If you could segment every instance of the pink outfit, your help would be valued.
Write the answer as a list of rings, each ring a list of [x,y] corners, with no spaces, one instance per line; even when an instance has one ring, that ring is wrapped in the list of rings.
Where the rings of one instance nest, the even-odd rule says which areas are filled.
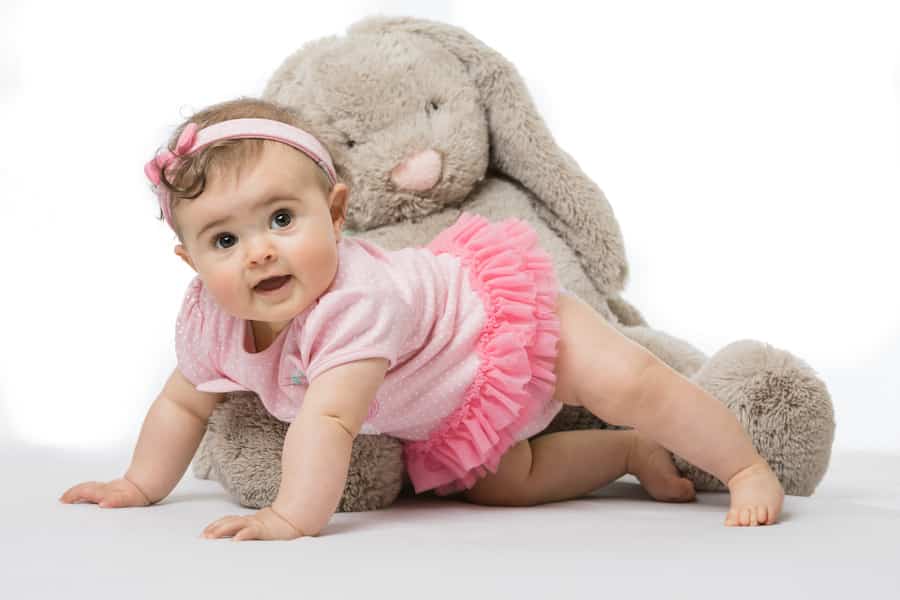
[[[525,223],[513,218],[493,225],[481,216],[463,213],[455,224],[441,233],[425,247],[387,251],[363,239],[344,237],[340,243],[337,275],[328,290],[292,320],[267,349],[255,354],[249,322],[224,313],[196,277],[189,285],[177,323],[176,346],[179,370],[201,391],[253,390],[273,417],[292,422],[300,406],[309,382],[319,374],[340,364],[372,357],[386,357],[390,366],[371,406],[361,433],[384,433],[403,440],[407,470],[417,493],[432,489],[443,495],[472,487],[478,478],[496,470],[503,453],[513,444],[544,429],[562,407],[553,397],[559,321],[554,310],[558,289],[550,258],[537,244],[536,233]]]

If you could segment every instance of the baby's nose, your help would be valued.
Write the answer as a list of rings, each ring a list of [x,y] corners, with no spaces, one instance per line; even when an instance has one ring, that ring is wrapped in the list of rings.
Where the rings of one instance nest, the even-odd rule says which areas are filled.
[[[407,158],[391,170],[391,181],[400,189],[415,191],[427,191],[434,187],[441,177],[442,163],[442,157],[435,149],[428,149]]]
[[[272,261],[274,258],[274,253],[270,252],[265,253],[252,255],[250,261],[251,263],[256,264],[263,264]]]
[[[264,241],[260,241],[250,246],[247,258],[249,263],[252,265],[264,264],[273,261],[275,258],[275,253],[272,245]]]

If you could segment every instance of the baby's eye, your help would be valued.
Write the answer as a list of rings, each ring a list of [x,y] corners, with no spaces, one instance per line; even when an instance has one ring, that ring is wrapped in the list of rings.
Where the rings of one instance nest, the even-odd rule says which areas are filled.
[[[271,225],[275,228],[284,228],[291,224],[292,220],[292,217],[290,212],[286,210],[279,210],[274,213],[271,220]]]
[[[236,236],[229,233],[221,233],[215,237],[214,242],[215,247],[222,249],[227,249],[231,247],[235,244],[237,240]]]

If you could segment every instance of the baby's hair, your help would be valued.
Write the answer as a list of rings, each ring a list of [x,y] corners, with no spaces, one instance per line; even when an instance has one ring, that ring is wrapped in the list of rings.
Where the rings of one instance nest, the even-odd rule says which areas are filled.
[[[208,178],[228,173],[253,164],[261,155],[266,143],[280,143],[256,138],[220,140],[186,157],[179,157],[177,166],[167,169],[169,177],[166,172],[161,172],[159,185],[169,192],[171,200],[170,210],[174,213],[174,209],[181,200],[191,200],[203,193]],[[196,113],[176,128],[169,140],[167,148],[173,151],[182,132],[188,124],[194,123],[201,129],[220,122],[241,118],[264,118],[282,122],[304,130],[321,140],[315,131],[301,121],[298,114],[291,108],[257,98],[242,97],[210,106]],[[330,192],[331,184],[326,174],[320,169],[316,169],[324,190]],[[159,218],[163,219],[161,210]]]

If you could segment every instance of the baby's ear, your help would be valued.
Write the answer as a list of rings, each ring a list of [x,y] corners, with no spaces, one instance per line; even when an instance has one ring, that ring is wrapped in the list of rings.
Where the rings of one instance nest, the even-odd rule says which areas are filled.
[[[348,187],[342,183],[336,183],[329,194],[329,202],[330,212],[333,222],[337,239],[340,240],[341,230],[345,222],[347,204],[349,193]]]
[[[175,254],[177,255],[196,272],[197,270],[193,263],[191,258],[185,247],[181,244],[177,244],[174,249]]]

